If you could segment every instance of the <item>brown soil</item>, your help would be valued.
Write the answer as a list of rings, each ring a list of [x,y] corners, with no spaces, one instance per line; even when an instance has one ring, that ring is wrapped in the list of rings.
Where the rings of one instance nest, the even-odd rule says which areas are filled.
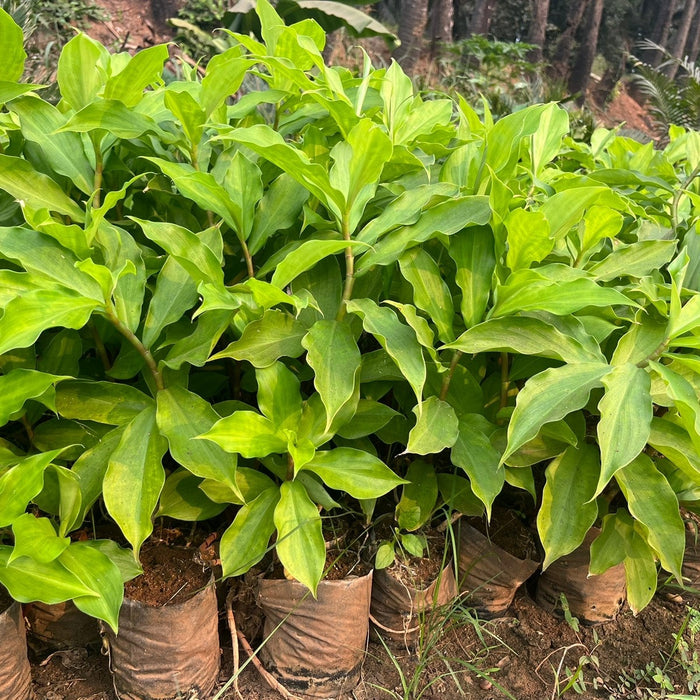
[[[196,550],[174,547],[164,544],[156,544],[141,550],[141,561],[144,571],[142,575],[125,585],[125,596],[150,606],[155,607],[183,602],[206,586],[211,576],[211,571],[201,560]]]
[[[395,578],[410,588],[421,590],[427,587],[437,578],[444,567],[445,535],[434,530],[425,533],[428,543],[428,556],[422,557],[410,557],[406,559],[398,556],[393,564],[388,568],[388,572]]]
[[[490,523],[484,518],[468,518],[468,523],[488,537],[490,541],[512,555],[520,559],[536,559],[537,549],[533,533],[528,529],[513,511],[494,506]]]
[[[655,133],[651,121],[645,108],[641,105],[630,95],[626,86],[622,83],[615,97],[605,106],[600,108],[593,108],[601,125],[609,128],[613,128],[623,125],[625,129],[640,132],[651,139],[655,139]]]

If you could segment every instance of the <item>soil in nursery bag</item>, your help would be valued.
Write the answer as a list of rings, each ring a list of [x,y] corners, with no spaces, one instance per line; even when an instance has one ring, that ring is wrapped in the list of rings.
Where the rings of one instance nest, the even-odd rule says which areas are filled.
[[[29,700],[31,696],[31,684],[30,669],[27,653],[25,626],[20,604],[12,600],[5,590],[0,585],[0,699],[5,700]]]
[[[220,662],[217,601],[211,572],[195,556],[195,550],[156,545],[143,550],[141,556],[144,574],[126,585],[126,596],[120,612],[118,635],[106,629],[116,694],[122,700],[196,700],[204,700],[209,697],[217,681]]]
[[[517,590],[537,569],[540,563],[533,535],[512,511],[494,507],[490,524],[483,518],[462,519],[455,526],[459,534],[459,580],[460,592],[469,594],[466,603],[475,608],[481,616],[486,618],[504,615],[512,602]]]
[[[537,583],[536,602],[546,610],[560,615],[564,614],[561,596],[564,595],[571,614],[582,622],[591,625],[611,621],[621,609],[626,597],[626,580],[624,564],[612,567],[602,574],[589,577],[588,571],[590,563],[590,544],[600,533],[599,528],[592,528],[587,534],[583,544],[573,552],[557,560],[542,573]]]
[[[372,589],[371,620],[373,632],[386,641],[414,648],[421,635],[421,630],[430,624],[427,616],[440,615],[440,609],[454,599],[458,593],[451,556],[444,558],[445,534],[434,531],[427,534],[429,545],[429,556],[404,558],[398,557],[388,569],[375,570]]]

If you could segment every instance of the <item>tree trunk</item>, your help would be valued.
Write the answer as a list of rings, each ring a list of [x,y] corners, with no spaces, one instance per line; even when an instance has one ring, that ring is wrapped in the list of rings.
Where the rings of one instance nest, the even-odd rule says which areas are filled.
[[[428,0],[404,0],[401,4],[401,11],[399,21],[398,35],[401,45],[394,51],[393,56],[407,73],[412,72],[421,52],[423,37],[427,22],[428,12]]]
[[[484,35],[488,34],[494,11],[497,5],[497,0],[476,0],[475,6],[471,18],[468,31],[469,35]]]
[[[674,15],[678,4],[678,0],[667,0],[667,2],[662,2],[660,11],[657,17],[657,21],[651,36],[651,40],[655,43],[665,47],[667,43]],[[659,51],[656,54],[651,61],[655,66],[661,61],[662,56]]]
[[[700,3],[696,3],[696,7],[694,16],[689,33],[687,51],[688,59],[694,63],[697,61],[700,50]]]
[[[575,37],[582,20],[585,12],[591,0],[580,0],[580,2],[573,2],[569,5],[569,9],[567,14],[566,25],[557,42],[552,62],[553,74],[562,79],[568,77],[569,73],[569,64],[571,52]]]
[[[431,22],[432,26],[432,39],[436,42],[453,42],[453,32],[455,16],[453,0],[434,0]]]
[[[686,0],[680,24],[671,48],[671,54],[675,59],[682,60],[686,54],[686,46],[691,25],[696,9],[696,0]],[[669,65],[667,72],[668,76],[673,80],[678,70],[679,64],[674,62]]]
[[[604,6],[604,0],[595,0],[590,4],[583,37],[574,68],[569,81],[569,90],[573,93],[580,93],[579,102],[582,102],[585,97],[589,83],[591,70],[596,53],[599,32]]]
[[[528,59],[533,62],[538,62],[542,60],[543,56],[542,48],[544,44],[545,39],[550,0],[533,0],[533,7],[531,21],[528,33],[527,42],[536,46],[537,48],[530,51],[528,55]]]

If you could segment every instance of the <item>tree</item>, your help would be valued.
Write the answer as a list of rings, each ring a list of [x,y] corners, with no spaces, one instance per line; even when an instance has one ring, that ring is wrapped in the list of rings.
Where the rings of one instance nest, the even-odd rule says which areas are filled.
[[[700,51],[700,3],[696,3],[695,14],[691,26],[685,52],[688,58],[692,62],[696,62]]]
[[[669,0],[660,4],[661,6],[651,33],[651,38],[653,42],[662,46],[666,46],[673,20],[674,15],[678,5],[678,0]],[[657,56],[652,62],[658,64],[661,57]]]
[[[686,46],[692,21],[695,14],[696,4],[696,0],[686,0],[680,24],[674,38],[670,51],[673,57],[677,59],[682,60],[685,54]],[[675,76],[679,66],[678,62],[674,61],[669,66],[667,73],[672,80]]]
[[[453,0],[434,0],[432,8],[431,29],[432,38],[434,42],[451,42],[453,39],[453,33],[455,16]]]
[[[428,0],[402,0],[399,20],[398,35],[401,45],[394,51],[393,56],[401,65],[404,70],[409,73],[413,71],[422,48],[423,36],[427,24],[428,12]]]
[[[469,25],[468,31],[469,35],[484,35],[488,34],[492,18],[497,6],[498,0],[476,0]]]
[[[585,12],[591,0],[580,0],[580,2],[575,2],[570,4],[568,9],[564,31],[561,33],[557,42],[552,62],[553,73],[562,78],[569,76],[569,61],[576,34],[583,18]]]
[[[568,87],[571,92],[580,94],[580,101],[584,100],[588,85],[591,71],[596,52],[600,26],[604,5],[604,0],[592,0],[589,8],[581,44],[574,67],[570,77]]]
[[[527,39],[528,43],[535,45],[537,48],[532,50],[528,57],[531,61],[536,62],[541,61],[543,56],[542,48],[544,44],[546,31],[550,0],[532,0],[533,9],[532,10],[532,17]]]

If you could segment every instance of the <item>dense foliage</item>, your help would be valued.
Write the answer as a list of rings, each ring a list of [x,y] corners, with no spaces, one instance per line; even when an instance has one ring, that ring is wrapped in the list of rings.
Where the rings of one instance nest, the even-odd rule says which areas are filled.
[[[220,545],[224,576],[241,574],[273,548],[288,574],[315,590],[326,565],[321,519],[328,513],[361,511],[368,522],[388,508],[381,497],[399,488],[396,516],[404,534],[416,532],[437,508],[488,513],[506,487],[529,492],[539,508],[537,525],[548,564],[579,546],[592,524],[603,524],[592,548],[592,574],[625,561],[631,607],[638,611],[656,589],[657,562],[680,581],[685,538],[678,504],[694,509],[700,501],[700,250],[696,231],[700,134],[675,127],[664,151],[599,128],[588,145],[571,139],[567,113],[555,104],[536,105],[493,122],[488,109],[482,120],[464,100],[423,99],[397,64],[375,70],[367,59],[360,75],[323,63],[324,33],[312,19],[286,26],[267,0],[258,0],[263,42],[234,32],[234,46],[210,60],[204,79],[194,70],[166,85],[162,78],[167,46],[116,55],[81,33],[67,44],[58,63],[59,105],[41,99],[39,86],[18,82],[25,66],[21,31],[4,11],[0,13],[0,316],[0,581],[19,601],[74,599],[78,607],[116,627],[124,580],[137,574],[139,551],[159,515],[199,521],[238,507]],[[119,527],[134,556],[111,541],[70,539],[99,503]],[[247,74],[262,80],[265,87],[230,102]],[[423,458],[406,467],[396,454]]]

